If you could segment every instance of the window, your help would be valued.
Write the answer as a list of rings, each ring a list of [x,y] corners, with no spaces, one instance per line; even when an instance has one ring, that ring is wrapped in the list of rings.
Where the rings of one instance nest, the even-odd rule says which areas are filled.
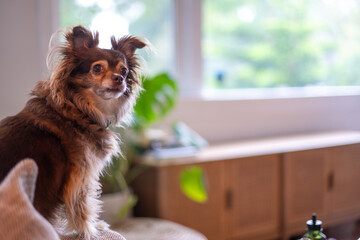
[[[267,88],[282,87],[328,86],[360,85],[360,2],[353,0],[274,0],[270,1],[258,0],[203,0],[203,40],[204,88],[209,89]]]
[[[247,89],[247,92],[241,92],[242,97],[250,96],[252,98],[260,93],[266,98],[276,96],[293,96],[293,93],[285,94],[284,88],[301,89],[300,96],[310,91],[302,91],[303,87],[316,87],[316,93],[327,95],[338,95],[338,91],[350,90],[345,86],[353,86],[348,94],[359,94],[360,88],[360,2],[353,0],[274,0],[270,1],[258,0],[159,0],[155,1],[143,0],[130,1],[100,0],[60,0],[60,22],[62,27],[70,25],[81,24],[100,31],[100,44],[109,43],[109,38],[113,33],[118,37],[125,34],[144,36],[153,44],[157,54],[143,54],[147,63],[147,73],[151,75],[164,71],[172,73],[178,80],[183,96],[198,96],[203,92],[213,94],[222,89],[231,90]],[[343,86],[328,93],[328,86]],[[226,96],[221,92],[220,98],[230,96],[228,90]],[[239,92],[233,91],[235,96],[239,96]],[[270,95],[268,89],[272,89]]]
[[[173,10],[172,0],[164,0],[150,1],[146,0],[126,1],[102,0],[60,0],[60,23],[61,27],[71,26],[81,24],[88,27],[93,30],[98,30],[100,39],[100,47],[110,48],[110,37],[113,35],[118,38],[124,35],[145,36],[152,44],[156,50],[156,53],[150,55],[145,53],[140,54],[145,58],[147,63],[146,70],[147,74],[157,74],[164,71],[173,71],[172,66],[174,56],[173,21]]]
[[[317,131],[359,129],[359,119],[360,87],[357,67],[359,63],[360,27],[359,1],[352,0],[180,0],[114,0],[123,12],[129,5],[137,3],[144,4],[146,13],[148,8],[162,9],[156,17],[162,19],[156,27],[151,27],[153,20],[137,18],[139,24],[159,37],[150,37],[133,27],[134,20],[129,19],[129,34],[146,36],[158,50],[158,55],[149,54],[149,70],[156,72],[164,70],[171,71],[179,82],[182,97],[173,117],[184,121],[206,139],[213,143],[218,142],[278,135],[294,134]],[[80,11],[89,10],[96,12],[101,10],[96,3],[110,0],[88,0],[94,2],[91,6],[85,7],[75,0],[40,0],[42,4],[38,4],[40,17],[38,22],[46,34],[40,46],[46,46],[50,34],[58,29],[57,19],[61,19],[61,25],[84,23],[85,18]],[[291,75],[276,71],[275,64],[280,62],[275,58],[295,53],[316,67],[306,64],[295,72],[313,77],[302,83]],[[284,53],[279,50],[283,43],[291,43],[292,48],[284,55],[273,56],[267,53],[271,52]],[[275,40],[276,35],[284,32],[292,34]],[[299,48],[293,51],[293,46],[301,46],[307,50],[302,55]],[[63,14],[78,18],[72,21],[63,19]],[[290,35],[303,32],[310,26],[308,35]],[[49,14],[52,18],[51,31],[47,25]],[[59,1],[61,6],[60,17],[57,17]],[[295,44],[297,39],[304,45]],[[295,21],[295,17],[301,18],[301,21]],[[46,48],[42,52],[45,57]],[[82,10],[76,10],[79,5]],[[279,48],[272,49],[272,45]],[[269,56],[275,57],[274,61]]]

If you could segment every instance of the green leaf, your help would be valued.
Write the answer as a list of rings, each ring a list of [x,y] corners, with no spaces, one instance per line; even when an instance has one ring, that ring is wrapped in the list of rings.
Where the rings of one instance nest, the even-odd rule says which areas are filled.
[[[180,175],[180,183],[181,189],[185,195],[191,199],[192,200],[197,202],[202,203],[206,202],[208,199],[208,197],[204,182],[204,173],[202,168],[197,166],[196,166],[189,168],[182,171]]]
[[[166,116],[173,108],[175,105],[176,100],[178,96],[178,88],[176,82],[165,73],[157,75],[153,78],[149,78],[144,80],[142,85],[144,90],[140,95],[134,108],[134,128],[144,128]]]

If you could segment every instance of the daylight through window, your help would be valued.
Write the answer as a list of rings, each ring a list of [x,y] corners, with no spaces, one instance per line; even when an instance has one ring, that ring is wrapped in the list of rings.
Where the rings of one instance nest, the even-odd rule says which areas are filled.
[[[210,89],[259,88],[286,87],[360,85],[360,16],[359,8],[360,2],[353,0],[344,0],[340,1],[332,0],[274,0],[270,1],[258,0],[203,0],[203,31],[204,87]]]
[[[353,0],[268,0],[203,0],[199,12],[183,11],[182,15],[175,17],[174,7],[184,3],[189,11],[194,2],[181,0],[159,0],[155,1],[141,0],[132,1],[98,0],[60,0],[60,14],[62,27],[79,23],[100,31],[100,46],[108,47],[110,43],[109,38],[114,33],[117,37],[128,34],[144,36],[155,46],[156,54],[143,54],[147,63],[147,74],[153,75],[164,71],[177,74],[180,84],[187,84],[187,90],[200,85],[204,90],[235,89],[318,86],[360,86],[360,2]],[[193,38],[193,33],[180,32],[181,35],[175,36],[175,29],[179,29],[179,19],[192,19],[190,14],[202,14],[202,29],[198,37],[191,41],[201,41],[202,62],[198,63],[199,68],[175,69],[176,49],[176,39]],[[181,58],[190,60],[196,59],[191,53],[183,51]],[[202,73],[198,74],[189,73],[184,77],[184,71],[198,71]],[[185,31],[192,27],[187,21],[187,26],[181,28]],[[203,76],[194,78],[190,80],[188,76]],[[185,46],[182,50],[191,49]]]
[[[136,36],[146,37],[153,45],[156,52],[151,54],[141,53],[147,62],[146,73],[150,75],[154,75],[166,71],[172,71],[171,68],[174,56],[173,49],[174,49],[173,28],[173,9],[172,0],[164,0],[150,1],[146,0],[126,1],[104,0],[60,0],[60,21],[61,27],[71,26],[81,24],[90,28],[90,29],[99,31],[100,41],[100,47],[106,48],[110,48],[110,37],[113,35],[118,38],[124,35],[130,34]]]

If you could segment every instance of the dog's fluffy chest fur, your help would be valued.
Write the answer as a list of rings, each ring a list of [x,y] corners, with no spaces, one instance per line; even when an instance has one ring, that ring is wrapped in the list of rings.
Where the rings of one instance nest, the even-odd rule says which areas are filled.
[[[34,159],[39,167],[39,173],[36,190],[34,205],[40,213],[56,225],[60,216],[65,216],[68,231],[87,227],[80,225],[90,222],[93,227],[98,220],[96,214],[100,209],[96,198],[100,193],[99,175],[111,159],[111,156],[119,152],[117,137],[114,133],[92,122],[87,118],[82,118],[75,120],[67,118],[57,112],[45,98],[36,96],[29,101],[24,109],[18,114],[3,120],[0,124],[0,159],[1,163],[0,174],[1,180],[12,166],[21,159],[29,157]],[[55,209],[63,209],[67,212],[61,214]],[[88,231],[95,232],[95,228]]]

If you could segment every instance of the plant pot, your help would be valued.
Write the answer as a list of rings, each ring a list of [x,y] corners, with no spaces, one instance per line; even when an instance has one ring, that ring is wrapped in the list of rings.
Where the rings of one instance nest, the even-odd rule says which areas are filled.
[[[104,194],[101,195],[100,199],[103,203],[103,207],[102,210],[103,210],[100,215],[100,219],[104,220],[104,221],[113,226],[121,223],[121,220],[132,215],[132,208],[134,204],[132,204],[134,200],[136,197],[129,192],[127,191],[123,191],[125,192],[120,192]]]

